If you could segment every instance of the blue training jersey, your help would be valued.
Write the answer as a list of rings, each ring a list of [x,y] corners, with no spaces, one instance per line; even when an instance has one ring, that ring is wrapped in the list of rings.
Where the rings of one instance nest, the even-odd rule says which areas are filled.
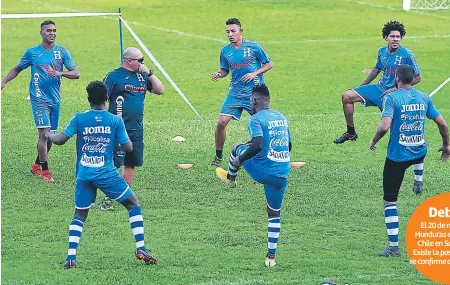
[[[143,73],[130,71],[122,67],[121,67],[109,72],[104,81],[108,89],[109,107],[109,112],[121,116],[123,119],[127,130],[143,130],[143,123],[144,103],[146,92],[152,90],[152,85],[146,73]]]
[[[68,69],[76,66],[76,65],[67,49],[59,45],[55,44],[52,49],[48,50],[39,45],[33,47],[27,50],[17,65],[22,69],[25,69],[31,66],[31,77],[29,89],[31,101],[48,103],[52,104],[56,104],[60,102],[60,95],[61,77],[56,76],[51,78],[47,75],[48,70],[52,69],[62,72],[63,70],[63,65]]]
[[[263,137],[263,148],[257,155],[252,158],[252,164],[262,172],[270,176],[274,176],[287,178],[290,170],[290,160],[289,143],[291,140],[287,119],[279,112],[271,109],[262,110],[251,116],[248,122],[248,130],[251,138],[260,136]]]
[[[253,87],[258,84],[265,84],[264,75],[260,74],[255,77],[253,81],[247,82],[240,81],[245,74],[255,71],[265,64],[272,61],[260,44],[256,42],[245,40],[244,39],[242,44],[237,50],[231,43],[222,48],[220,55],[220,69],[230,73],[231,74],[230,85],[228,95],[240,98],[249,98],[252,93]]]
[[[402,46],[401,46],[393,53],[389,52],[388,46],[385,46],[379,49],[377,61],[375,67],[382,70],[383,74],[379,81],[378,80],[378,84],[384,91],[391,88],[396,87],[395,75],[398,65],[402,64],[406,64],[412,67],[414,71],[414,76],[420,74],[420,69],[418,64],[413,53],[408,49]]]
[[[384,100],[383,105],[382,117],[392,117],[392,122],[390,128],[390,138],[387,153],[387,158],[394,161],[398,162],[414,160],[426,155],[427,151],[427,143],[425,139],[425,117],[433,120],[440,115],[429,96],[424,93],[414,89],[400,89],[397,91],[387,94]]]
[[[76,146],[77,150],[77,180],[89,180],[101,178],[108,178],[117,174],[117,170],[113,162],[113,155],[115,147],[117,143],[122,145],[130,141],[125,129],[123,121],[120,117],[112,114],[105,110],[89,110],[82,113],[75,114],[63,132],[66,135],[70,138],[76,134],[77,136]]]

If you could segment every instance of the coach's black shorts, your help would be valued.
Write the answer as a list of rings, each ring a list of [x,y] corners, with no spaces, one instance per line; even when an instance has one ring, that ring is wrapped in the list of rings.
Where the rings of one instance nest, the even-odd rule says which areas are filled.
[[[130,167],[139,167],[143,165],[143,155],[144,151],[143,134],[142,130],[131,131],[127,130],[127,133],[132,143],[133,147],[133,151],[129,153],[125,153],[121,146],[117,147],[115,152],[114,159],[114,163],[117,168],[120,168],[122,165]]]
[[[386,158],[383,174],[383,180],[384,200],[391,202],[396,202],[398,197],[399,191],[404,178],[404,175],[407,169],[411,166],[420,163],[424,160],[425,156],[414,160],[400,162],[396,162]]]

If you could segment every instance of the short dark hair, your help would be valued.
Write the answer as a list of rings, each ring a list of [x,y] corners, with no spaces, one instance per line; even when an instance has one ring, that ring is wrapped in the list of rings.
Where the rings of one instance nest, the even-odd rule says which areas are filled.
[[[230,25],[234,24],[239,26],[240,27],[241,27],[241,23],[240,23],[239,19],[235,18],[231,18],[226,21],[226,25]]]
[[[42,31],[43,26],[49,25],[51,24],[56,26],[55,22],[54,22],[51,20],[47,20],[43,22],[42,22],[40,26]]]
[[[255,96],[261,97],[268,100],[270,99],[270,93],[268,87],[264,84],[257,84],[259,85],[255,85],[252,92],[252,95]]]
[[[92,81],[87,85],[86,90],[88,94],[88,101],[93,104],[101,104],[105,103],[108,99],[108,91],[107,87],[103,82],[99,81]]]
[[[402,83],[407,84],[411,84],[414,78],[414,72],[413,68],[409,65],[405,64],[402,64],[398,66],[396,71],[396,75]]]
[[[389,21],[389,22],[385,24],[382,30],[382,34],[383,38],[386,38],[391,32],[392,31],[399,31],[402,39],[406,34],[406,30],[403,24],[397,21]]]

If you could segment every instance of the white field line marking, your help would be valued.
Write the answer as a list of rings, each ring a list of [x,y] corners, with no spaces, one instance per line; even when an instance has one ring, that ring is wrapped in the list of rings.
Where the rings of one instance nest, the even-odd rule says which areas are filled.
[[[403,11],[409,13],[414,13],[427,16],[449,20],[450,20],[450,17],[436,14],[429,12],[424,12],[415,10],[405,11],[401,8],[395,8],[393,7],[376,4],[366,2],[362,1],[360,1],[344,0],[351,3],[355,3],[363,5],[367,5],[373,7],[386,9],[394,11]]]
[[[278,41],[274,40],[266,41],[257,41],[264,44],[289,44],[312,43],[337,42],[347,42],[360,41],[377,40],[381,40],[381,37],[373,37],[369,38],[347,38],[325,39],[313,39],[291,40],[282,40]],[[152,28],[156,30],[177,34],[177,35],[187,37],[202,39],[208,41],[218,42],[226,45],[228,41],[223,39],[194,34],[172,29],[150,25],[141,22],[135,21],[128,22],[133,24]],[[30,2],[34,4],[46,6],[50,7],[54,9],[57,8],[72,12],[84,12],[82,11],[61,6],[49,5],[46,3],[33,0],[21,0],[26,2]],[[445,34],[443,35],[427,35],[411,36],[407,36],[406,39],[416,39],[439,38],[450,38],[450,34]],[[381,8],[387,8],[393,10],[403,10],[401,9],[393,8],[385,6],[363,2],[357,2],[346,0],[348,2],[361,4],[368,5]],[[118,21],[115,17],[104,17],[102,18]],[[450,19],[450,17],[441,16],[446,19]],[[433,14],[429,15],[437,16]]]

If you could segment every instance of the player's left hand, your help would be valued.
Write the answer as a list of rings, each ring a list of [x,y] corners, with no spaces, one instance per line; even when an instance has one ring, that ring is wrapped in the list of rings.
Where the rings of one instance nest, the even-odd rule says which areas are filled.
[[[241,163],[239,159],[239,156],[237,156],[231,163],[235,168],[239,168],[241,167]]]
[[[375,151],[376,147],[376,143],[372,140],[369,147],[370,150]]]
[[[241,79],[241,81],[245,82],[249,82],[253,80],[256,76],[256,74],[252,72],[245,74]]]
[[[49,68],[47,71],[47,75],[51,78],[56,77],[60,77],[62,76],[62,72],[60,72],[52,68]]]
[[[442,152],[441,157],[441,161],[445,162],[449,160],[450,156],[450,146],[444,147],[443,146],[437,151],[441,151]]]

